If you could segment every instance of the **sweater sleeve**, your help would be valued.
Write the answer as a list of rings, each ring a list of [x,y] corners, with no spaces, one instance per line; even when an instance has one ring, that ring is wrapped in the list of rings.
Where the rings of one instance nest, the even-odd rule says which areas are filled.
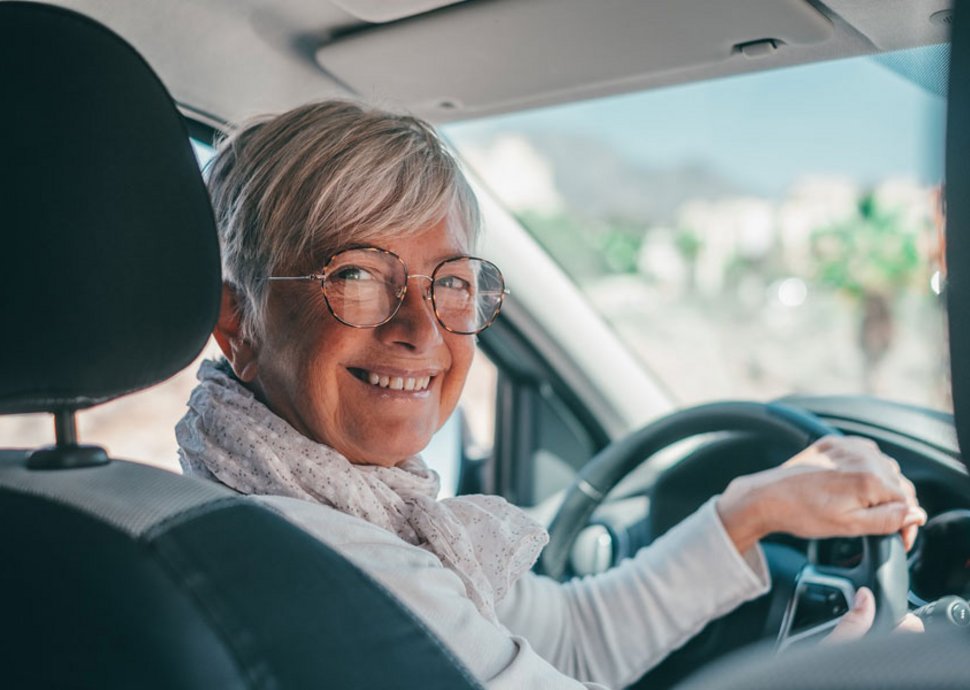
[[[628,685],[699,631],[706,623],[768,590],[770,578],[760,546],[742,555],[734,547],[716,511],[713,498],[691,516],[650,545],[606,573],[564,583],[532,574],[522,577],[498,607],[499,619],[515,634],[527,638],[535,650],[567,676],[617,687]]]
[[[580,690],[584,688],[605,690],[602,685],[577,681],[555,668],[532,648],[529,641],[481,615],[467,595],[464,585],[457,575],[443,566],[435,556],[424,550],[406,543],[387,531],[358,519],[313,503],[285,497],[266,496],[256,499],[339,552],[387,590],[419,618],[489,690]]]

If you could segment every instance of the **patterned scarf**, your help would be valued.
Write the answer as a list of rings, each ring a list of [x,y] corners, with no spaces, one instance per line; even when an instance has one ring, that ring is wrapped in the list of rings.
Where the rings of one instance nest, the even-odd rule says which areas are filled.
[[[440,478],[417,455],[394,467],[355,465],[331,448],[308,439],[267,408],[229,372],[227,364],[204,361],[197,375],[200,382],[189,398],[189,410],[175,428],[183,472],[216,481],[244,494],[281,495],[317,502],[389,530],[408,543],[426,549],[460,577],[470,598],[483,615],[495,622],[495,604],[505,596],[514,582],[532,566],[549,537],[543,528],[517,508],[498,496],[473,495],[436,500]]]

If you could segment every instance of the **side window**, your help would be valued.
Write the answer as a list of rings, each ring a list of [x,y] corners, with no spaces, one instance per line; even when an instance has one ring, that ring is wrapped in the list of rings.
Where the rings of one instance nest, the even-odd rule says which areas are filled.
[[[523,505],[535,506],[569,486],[580,469],[596,453],[597,445],[591,436],[567,406],[547,384],[539,387],[535,436],[536,445],[532,454],[531,471],[531,481],[527,482],[526,494],[523,498]]]
[[[561,396],[545,381],[503,370],[498,377],[497,394],[496,446],[493,453],[494,491],[523,507],[536,506],[568,486],[577,472],[592,456],[600,445]]]
[[[534,374],[496,363],[482,350],[478,349],[458,408],[422,453],[425,460],[441,477],[441,496],[481,492],[501,494],[516,504],[527,507],[536,506],[566,488],[579,470],[592,456],[601,445],[551,385]]]

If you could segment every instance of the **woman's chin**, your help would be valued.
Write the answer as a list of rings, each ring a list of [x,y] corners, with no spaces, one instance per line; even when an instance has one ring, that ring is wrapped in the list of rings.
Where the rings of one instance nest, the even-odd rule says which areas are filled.
[[[381,442],[375,443],[375,439],[368,439],[369,442],[356,444],[356,448],[352,451],[343,453],[353,464],[374,465],[389,467],[398,465],[413,456],[419,453],[427,446],[431,439],[430,435],[404,439],[394,438],[389,434],[380,439]]]
[[[347,456],[351,463],[357,465],[362,465],[388,467],[393,467],[401,464],[416,453],[412,453],[402,457],[396,454],[390,455]]]

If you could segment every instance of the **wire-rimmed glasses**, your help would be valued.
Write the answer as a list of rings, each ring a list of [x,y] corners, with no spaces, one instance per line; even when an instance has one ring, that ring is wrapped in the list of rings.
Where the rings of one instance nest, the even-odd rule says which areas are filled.
[[[499,313],[507,291],[501,271],[491,261],[471,256],[458,256],[446,259],[437,265],[431,275],[409,274],[403,260],[392,252],[374,247],[359,247],[341,251],[331,257],[320,272],[302,276],[271,276],[270,281],[299,280],[319,282],[328,308],[334,317],[343,324],[357,328],[372,328],[385,324],[395,316],[406,295],[409,281],[416,278],[427,280],[430,285],[425,298],[430,298],[436,318],[444,329],[452,333],[470,335],[479,333],[492,324]]]

